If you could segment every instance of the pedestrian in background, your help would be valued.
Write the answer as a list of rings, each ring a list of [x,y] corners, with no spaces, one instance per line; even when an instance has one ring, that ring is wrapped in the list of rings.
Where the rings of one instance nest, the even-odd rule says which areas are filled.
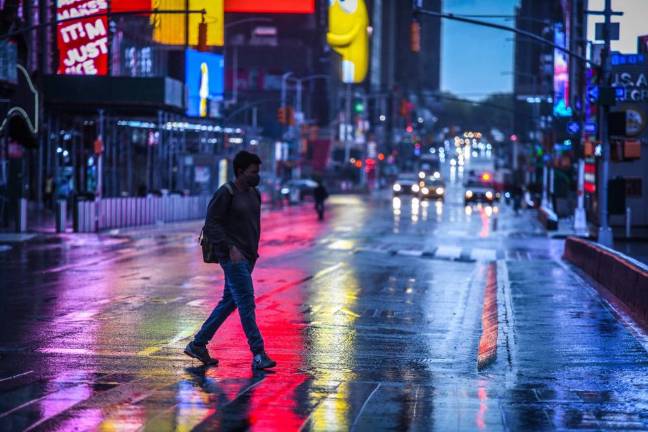
[[[329,195],[327,190],[323,184],[321,180],[318,181],[318,186],[314,189],[313,194],[314,199],[315,203],[315,208],[318,215],[318,220],[323,220],[324,218],[325,207],[324,203],[326,199],[327,199]]]
[[[233,164],[236,180],[222,185],[214,195],[208,207],[203,233],[208,242],[212,244],[224,273],[225,282],[222,298],[193,339],[185,348],[184,353],[208,365],[218,364],[217,360],[211,357],[206,346],[229,315],[238,308],[241,323],[253,356],[252,367],[256,369],[273,368],[277,364],[266,354],[263,339],[256,322],[254,289],[251,275],[257,259],[260,234],[260,211],[261,199],[257,187],[260,182],[259,172],[261,161],[257,155],[242,150],[234,158]]]

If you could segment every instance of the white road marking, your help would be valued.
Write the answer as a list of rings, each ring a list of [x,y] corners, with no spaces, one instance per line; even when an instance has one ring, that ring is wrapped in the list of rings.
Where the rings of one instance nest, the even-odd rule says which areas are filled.
[[[472,259],[479,261],[495,261],[497,257],[497,251],[494,249],[486,249],[476,248],[472,250],[470,255]]]
[[[461,255],[462,247],[454,246],[445,246],[443,245],[438,247],[435,254],[435,258],[441,258],[458,259]]]
[[[382,383],[378,383],[376,387],[369,395],[363,404],[356,417],[350,429],[353,431],[355,429],[356,425],[367,405],[370,400],[374,395],[380,387]]]
[[[2,382],[18,378],[23,376],[28,375],[34,372],[35,371],[31,370],[29,371],[12,376],[0,379],[0,382]]]
[[[399,255],[406,256],[413,256],[418,257],[422,256],[424,251],[420,250],[401,250],[397,251],[398,256]]]

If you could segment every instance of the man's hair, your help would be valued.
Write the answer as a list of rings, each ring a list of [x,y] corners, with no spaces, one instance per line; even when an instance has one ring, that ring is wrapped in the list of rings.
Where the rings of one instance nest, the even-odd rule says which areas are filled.
[[[256,164],[261,166],[261,159],[255,154],[245,151],[239,151],[236,155],[233,161],[234,172],[236,177],[240,176],[239,175],[239,170],[244,171],[251,165]]]

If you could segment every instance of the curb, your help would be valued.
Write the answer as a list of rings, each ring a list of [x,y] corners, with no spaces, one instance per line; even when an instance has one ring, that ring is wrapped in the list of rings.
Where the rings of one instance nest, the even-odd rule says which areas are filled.
[[[568,237],[565,243],[563,258],[567,260],[578,267],[604,288],[626,307],[630,313],[644,328],[648,329],[648,267],[637,261],[623,254],[590,241],[574,237]]]

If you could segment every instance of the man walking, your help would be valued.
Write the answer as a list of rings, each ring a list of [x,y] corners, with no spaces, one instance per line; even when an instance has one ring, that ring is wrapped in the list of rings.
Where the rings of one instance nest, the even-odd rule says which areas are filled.
[[[323,184],[323,183],[320,179],[317,186],[314,190],[313,193],[315,204],[315,208],[318,215],[318,218],[320,221],[324,219],[324,215],[325,207],[324,203],[328,196],[328,192]]]
[[[219,362],[210,356],[206,346],[220,326],[231,313],[238,309],[241,322],[248,344],[253,355],[252,367],[256,369],[273,368],[277,364],[265,352],[263,339],[256,322],[254,290],[251,274],[256,262],[260,233],[260,194],[256,188],[260,181],[259,172],[261,161],[257,155],[242,150],[236,155],[233,163],[236,180],[224,185],[216,192],[209,205],[203,232],[206,239],[212,244],[224,273],[225,281],[223,296],[192,341],[186,347],[184,352],[191,357],[198,359],[206,365],[214,365]]]

